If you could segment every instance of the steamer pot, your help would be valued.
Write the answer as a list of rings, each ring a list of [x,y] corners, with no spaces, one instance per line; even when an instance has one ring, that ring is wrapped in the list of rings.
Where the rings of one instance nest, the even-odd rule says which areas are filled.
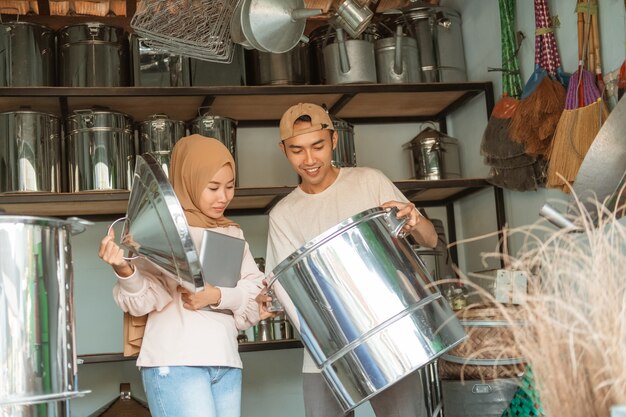
[[[167,175],[169,174],[170,158],[171,151],[175,143],[186,134],[186,127],[183,121],[174,120],[163,114],[156,114],[151,116],[148,120],[141,122],[139,126],[139,152],[142,154],[147,152],[151,153]]]
[[[69,191],[74,192],[90,190],[121,190],[130,188],[135,156],[134,137],[131,118],[123,113],[93,109],[95,110],[76,110],[73,115],[66,117],[66,131],[64,141],[67,154]]]
[[[334,129],[338,136],[337,145],[333,152],[333,156],[332,161],[333,165],[340,167],[357,167],[354,137],[354,126],[347,122],[331,115]]]
[[[60,122],[56,115],[27,110],[0,113],[0,138],[4,138],[0,143],[0,192],[62,192],[61,166],[62,162]]]
[[[408,143],[404,147],[411,150],[413,167],[416,179],[432,180],[460,178],[461,174],[460,159],[457,139],[447,136],[436,130],[431,128],[426,128]]]
[[[17,406],[69,399],[87,393],[77,391],[77,369],[74,330],[73,278],[71,240],[71,235],[82,232],[89,223],[79,219],[64,220],[26,216],[0,215],[0,267],[2,269],[0,291],[0,360],[3,365],[0,369],[0,406],[12,408],[12,416],[30,416],[27,409]],[[55,411],[52,406],[48,411]]]
[[[128,38],[122,28],[107,25],[97,22],[91,22],[67,26],[58,31],[57,37],[59,68],[59,84],[63,86],[82,87],[107,87],[128,86],[130,75]]]
[[[397,210],[374,208],[360,213],[346,220],[307,243],[274,268],[270,286],[276,283],[275,291],[290,319],[298,328],[303,342],[345,412],[352,409],[414,371],[432,361],[462,341],[465,335],[462,327],[433,283],[418,256],[414,254],[407,240],[398,235],[405,221],[396,219]],[[283,300],[293,302],[293,308]]]
[[[56,81],[55,60],[55,34],[53,30],[41,25],[24,22],[1,22],[0,27],[0,74],[0,86],[11,87],[21,87],[54,86]]]

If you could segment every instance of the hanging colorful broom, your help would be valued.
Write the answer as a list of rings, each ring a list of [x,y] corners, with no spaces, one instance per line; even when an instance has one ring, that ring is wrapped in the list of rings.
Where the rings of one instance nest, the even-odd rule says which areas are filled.
[[[535,70],[528,81],[524,89],[521,100],[511,122],[510,133],[512,139],[520,143],[524,144],[526,152],[531,155],[544,155],[548,149],[565,102],[565,90],[563,85],[567,83],[567,79],[561,69],[561,64],[554,34],[554,29],[546,0],[534,0],[536,29],[535,36]]]
[[[596,68],[602,78],[600,62],[599,47],[595,43],[597,39],[597,20],[591,16],[597,12],[597,5],[596,0],[579,0],[577,6],[578,17],[579,55],[579,65],[577,70],[570,79],[566,97],[565,108],[558,123],[552,144],[548,154],[547,187],[561,188],[568,193],[571,187],[567,184],[574,181],[584,158],[599,130],[608,115],[608,110],[602,98],[602,94],[596,85],[596,75],[585,69],[585,56],[589,57],[589,68]]]
[[[509,129],[511,118],[517,107],[522,91],[522,83],[517,55],[518,49],[515,30],[515,0],[499,0],[500,18],[502,42],[502,74],[503,96],[495,105],[484,133],[481,145],[481,153],[486,164],[491,166],[488,181],[497,186],[519,191],[536,190],[538,183],[534,167],[537,158],[526,154],[523,144],[515,142],[510,138]]]

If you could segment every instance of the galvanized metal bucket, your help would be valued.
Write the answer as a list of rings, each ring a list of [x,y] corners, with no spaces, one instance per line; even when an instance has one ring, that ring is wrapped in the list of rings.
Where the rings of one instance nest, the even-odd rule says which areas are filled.
[[[443,297],[436,289],[418,256],[412,250],[408,241],[399,235],[404,222],[395,218],[397,211],[374,208],[355,215],[307,243],[274,268],[270,284],[278,283],[276,290],[279,299],[287,294],[296,311],[285,308],[292,322],[298,325],[302,341],[344,410],[352,409],[411,373],[432,361],[462,341],[466,334]]]
[[[13,409],[11,416],[28,415],[27,410],[17,406],[64,400],[83,395],[88,391],[79,392],[77,388],[77,367],[74,332],[73,275],[70,236],[83,231],[88,223],[79,219],[64,220],[24,216],[0,215],[0,268],[2,272],[0,276],[0,358],[0,407]]]

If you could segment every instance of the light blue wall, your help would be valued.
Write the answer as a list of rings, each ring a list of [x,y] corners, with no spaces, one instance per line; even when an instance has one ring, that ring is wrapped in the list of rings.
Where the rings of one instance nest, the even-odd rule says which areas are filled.
[[[79,354],[121,351],[121,314],[110,297],[114,280],[107,266],[98,259],[96,253],[99,240],[106,231],[106,223],[99,224],[73,239],[74,267],[75,273],[76,335]],[[277,351],[246,353],[242,355],[244,363],[243,417],[289,416],[298,417],[303,415],[300,368],[302,349]],[[444,0],[443,4],[450,5],[462,13],[466,63],[470,80],[493,80],[497,98],[501,93],[500,74],[487,72],[487,67],[498,67],[500,63],[498,0]],[[277,148],[277,128],[260,128],[256,129],[239,129],[239,174],[241,187],[295,185],[297,180]],[[393,181],[412,177],[409,158],[401,146],[421,131],[420,124],[392,124],[394,125],[356,126],[355,136],[358,165],[381,168]],[[80,389],[92,389],[92,393],[84,398],[71,401],[73,417],[84,417],[118,396],[120,382],[131,382],[134,394],[143,398],[141,383],[133,362],[81,365],[78,370]],[[467,177],[484,177],[489,170],[482,163],[478,150],[487,119],[483,97],[478,97],[448,118],[449,134],[461,141],[463,174]],[[599,0],[604,70],[610,71],[619,67],[624,59],[624,0]],[[456,203],[458,238],[472,238],[494,230],[495,220],[492,190],[485,190]],[[547,199],[568,199],[562,192],[551,190],[523,193],[505,191],[505,202],[508,221],[514,227],[537,221],[539,209]],[[575,0],[550,1],[552,13],[559,15],[562,26],[556,33],[566,72],[574,72],[576,63],[576,30],[573,11]],[[521,50],[523,80],[530,75],[533,64],[533,35],[534,21],[532,0],[518,0],[518,27],[528,36]],[[236,217],[241,224],[255,256],[264,256],[267,222],[265,216]],[[481,264],[480,253],[495,251],[496,239],[486,239],[480,242],[464,244],[459,247],[461,270],[476,271],[489,267]],[[374,414],[368,404],[357,409],[357,417],[370,417]],[[445,212],[440,209],[428,209],[429,216],[445,220]],[[516,251],[520,243],[513,241],[512,250]]]

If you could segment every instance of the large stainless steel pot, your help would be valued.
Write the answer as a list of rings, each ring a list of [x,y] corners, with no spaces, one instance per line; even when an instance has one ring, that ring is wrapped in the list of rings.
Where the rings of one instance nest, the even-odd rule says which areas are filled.
[[[461,172],[460,159],[457,139],[443,134],[435,129],[430,128],[426,128],[408,143],[404,146],[411,150],[413,166],[416,178],[426,180],[452,179],[462,177]]]
[[[36,24],[24,22],[2,22],[0,26],[0,86],[17,87],[54,86],[56,81],[55,60],[55,34],[52,29]]]
[[[130,188],[135,156],[134,141],[134,135],[131,118],[125,114],[117,112],[98,110],[76,110],[73,115],[67,116],[64,142],[67,155],[69,191],[74,192],[89,190],[103,190],[126,189]]]
[[[141,154],[148,152],[152,154],[167,175],[169,174],[170,158],[171,151],[175,143],[187,133],[184,121],[172,120],[167,115],[157,114],[151,116],[148,120],[141,122],[139,126],[139,149]]]
[[[391,15],[390,25],[403,25],[417,41],[419,54],[419,60],[422,71],[422,81],[427,82],[460,82],[467,81],[461,25],[461,15],[456,11],[447,7],[426,5],[422,2],[418,2],[414,5],[410,5],[402,9],[400,15]]]
[[[77,369],[74,330],[73,278],[71,243],[70,235],[82,232],[87,223],[79,219],[64,220],[24,216],[0,215],[0,281],[0,362],[0,409],[3,413],[7,405],[23,405],[62,400],[82,395],[77,386]],[[11,416],[30,415],[16,407]]]
[[[236,141],[237,131],[237,123],[235,120],[228,118],[210,114],[206,112],[193,120],[190,125],[190,130],[192,134],[196,133],[206,137],[211,137],[220,141],[229,149],[236,163],[238,172],[237,155],[237,145]],[[238,175],[236,175],[236,183],[238,183]]]
[[[396,219],[397,210],[386,211],[380,208],[374,208],[355,215],[310,241],[279,264],[274,270],[270,284],[279,283],[276,289],[279,299],[284,290],[297,310],[291,312],[286,308],[292,322],[298,324],[302,340],[344,410],[352,409],[414,371],[430,362],[462,341],[465,335],[462,327],[441,295],[433,285],[420,259],[415,255],[406,239],[398,237],[404,221]]]
[[[146,39],[140,37],[134,34],[130,34],[130,41],[133,75],[133,85],[138,86],[171,87],[187,87],[191,85],[190,80],[190,58],[165,51],[152,48],[146,43]]]
[[[246,62],[248,85],[297,85],[310,83],[310,70],[308,45],[302,42],[287,52],[278,54],[253,50],[246,51]]]
[[[399,26],[399,31],[394,36],[381,39],[376,41],[375,48],[377,79],[379,83],[413,83],[421,81],[421,73],[418,56],[417,42],[414,38],[403,35],[401,26]]]
[[[334,130],[337,134],[338,138],[336,147],[333,151],[333,157],[332,159],[333,165],[340,167],[357,167],[354,137],[354,126],[347,122],[334,116],[331,116],[333,123]]]
[[[0,192],[61,192],[61,166],[62,162],[61,143],[61,135],[59,119],[55,115],[27,110],[0,113],[0,144]]]
[[[130,77],[129,64],[129,53],[128,38],[122,28],[107,25],[97,22],[70,25],[59,30],[57,37],[59,69],[59,85],[66,86],[85,87],[90,86],[105,87],[128,86]]]

